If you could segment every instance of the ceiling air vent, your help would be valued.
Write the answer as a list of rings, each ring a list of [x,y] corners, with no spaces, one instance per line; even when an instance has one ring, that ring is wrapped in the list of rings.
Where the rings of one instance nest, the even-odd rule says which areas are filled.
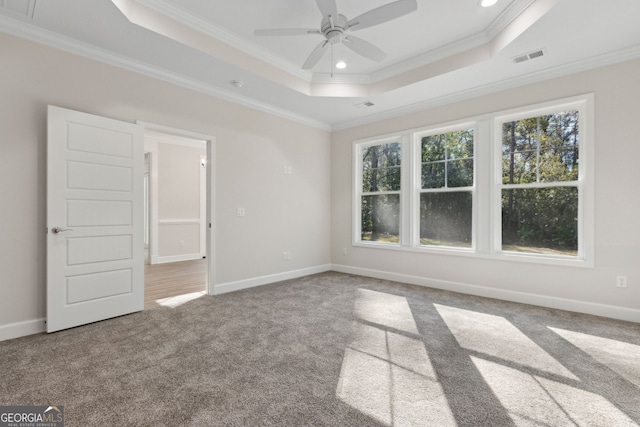
[[[355,104],[355,107],[361,109],[371,107],[375,105],[373,102],[369,101],[367,101],[357,104]]]
[[[540,49],[526,54],[516,56],[516,57],[512,58],[513,62],[517,64],[518,63],[524,62],[530,60],[544,56],[545,52],[544,49]]]
[[[516,63],[524,62],[529,60],[529,56],[527,55],[523,55],[513,58],[513,62]]]

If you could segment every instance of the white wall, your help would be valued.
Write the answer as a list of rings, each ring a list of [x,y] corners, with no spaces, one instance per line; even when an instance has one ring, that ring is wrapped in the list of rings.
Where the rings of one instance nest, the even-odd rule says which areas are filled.
[[[401,280],[424,285],[617,317],[640,322],[640,193],[635,189],[640,180],[640,147],[638,127],[640,90],[640,59],[502,92],[334,133],[332,137],[331,165],[332,169],[332,260],[338,270]],[[353,140],[466,118],[487,113],[593,92],[595,96],[595,268],[583,268],[543,265],[442,255],[423,254],[357,247],[351,247],[352,145]],[[617,274],[628,275],[628,288],[622,289],[614,286]],[[346,246],[349,254],[343,255],[342,250]]]
[[[267,276],[272,277],[329,265],[330,197],[330,134],[326,132],[127,71],[5,35],[0,35],[1,66],[0,73],[0,220],[3,230],[0,239],[0,338],[41,330],[45,314],[46,142],[46,109],[49,104],[130,122],[138,120],[215,136],[217,149],[214,165],[216,174],[215,251],[215,284],[222,285]],[[292,261],[283,261],[282,254],[286,249],[294,254]],[[246,208],[246,216],[242,218],[236,216],[236,207]],[[283,175],[284,165],[292,166],[293,175]]]
[[[139,120],[216,136],[216,200],[215,283],[226,290],[332,264],[339,269],[367,274],[384,271],[394,278],[545,304],[612,314],[640,321],[640,198],[634,187],[640,180],[640,144],[637,137],[640,60],[557,79],[335,133],[329,133],[110,66],[1,34],[0,95],[0,225],[0,338],[40,330],[45,314],[46,142],[46,106],[50,104],[131,122]],[[590,92],[595,93],[596,125],[596,189],[595,269],[578,268],[387,251],[351,247],[351,144],[352,140]],[[615,275],[628,275],[628,289],[615,288]],[[293,260],[282,260],[282,251],[291,251]],[[283,175],[283,166],[292,166],[293,175]],[[245,207],[246,217],[236,216],[237,207]]]
[[[201,241],[206,236],[201,236],[200,219],[201,190],[200,186],[201,162],[201,156],[206,157],[206,147],[196,148],[170,143],[158,142],[156,151],[158,168],[157,175],[157,202],[158,228],[157,261],[196,259],[201,257],[200,250]]]

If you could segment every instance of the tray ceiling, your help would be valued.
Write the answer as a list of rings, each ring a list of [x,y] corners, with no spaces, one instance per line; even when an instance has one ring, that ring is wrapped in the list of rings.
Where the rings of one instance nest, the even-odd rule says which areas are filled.
[[[0,30],[140,72],[322,128],[339,129],[481,94],[640,56],[640,27],[636,22],[640,12],[640,2],[633,0],[499,0],[494,7],[481,8],[478,0],[418,0],[417,11],[380,25],[359,31],[357,35],[385,51],[388,57],[378,63],[360,57],[340,44],[335,46],[333,56],[327,55],[310,71],[302,70],[302,65],[311,51],[322,39],[320,35],[271,37],[257,37],[252,32],[266,28],[318,28],[322,17],[314,0],[256,0],[204,2],[200,0],[29,0],[0,0]],[[350,18],[392,1],[387,0],[337,0],[338,12]],[[346,61],[347,68],[337,71],[332,64],[339,60]],[[242,85],[231,86],[231,81],[242,81]]]

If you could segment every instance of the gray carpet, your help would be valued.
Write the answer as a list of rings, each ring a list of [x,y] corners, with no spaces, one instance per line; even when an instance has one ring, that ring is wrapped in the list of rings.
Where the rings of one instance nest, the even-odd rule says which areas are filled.
[[[409,425],[432,426],[563,426],[637,426],[640,421],[640,324],[624,322],[330,272],[215,297],[204,296],[173,308],[158,308],[49,335],[41,334],[0,343],[0,405],[64,405],[66,426],[269,426],[372,426]]]

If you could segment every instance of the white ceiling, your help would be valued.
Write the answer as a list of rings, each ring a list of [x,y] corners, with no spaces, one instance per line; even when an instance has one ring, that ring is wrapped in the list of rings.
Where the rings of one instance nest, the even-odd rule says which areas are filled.
[[[258,28],[318,28],[322,17],[314,0],[90,0],[0,0],[0,30],[160,78],[325,129],[340,129],[423,108],[623,60],[640,57],[640,2],[635,0],[500,0],[491,8],[481,8],[478,0],[418,0],[418,10],[387,23],[358,31],[355,35],[372,43],[387,53],[387,59],[378,63],[362,58],[341,45],[335,45],[334,60],[344,60],[349,66],[344,70],[332,70],[329,53],[310,71],[300,69],[308,55],[322,39],[321,35],[257,37],[252,34]],[[339,13],[351,18],[393,0],[336,0]],[[514,57],[544,48],[544,56],[517,64],[512,61]],[[374,106],[360,109],[355,105],[369,100]],[[243,81],[242,87],[232,87],[231,80]]]

